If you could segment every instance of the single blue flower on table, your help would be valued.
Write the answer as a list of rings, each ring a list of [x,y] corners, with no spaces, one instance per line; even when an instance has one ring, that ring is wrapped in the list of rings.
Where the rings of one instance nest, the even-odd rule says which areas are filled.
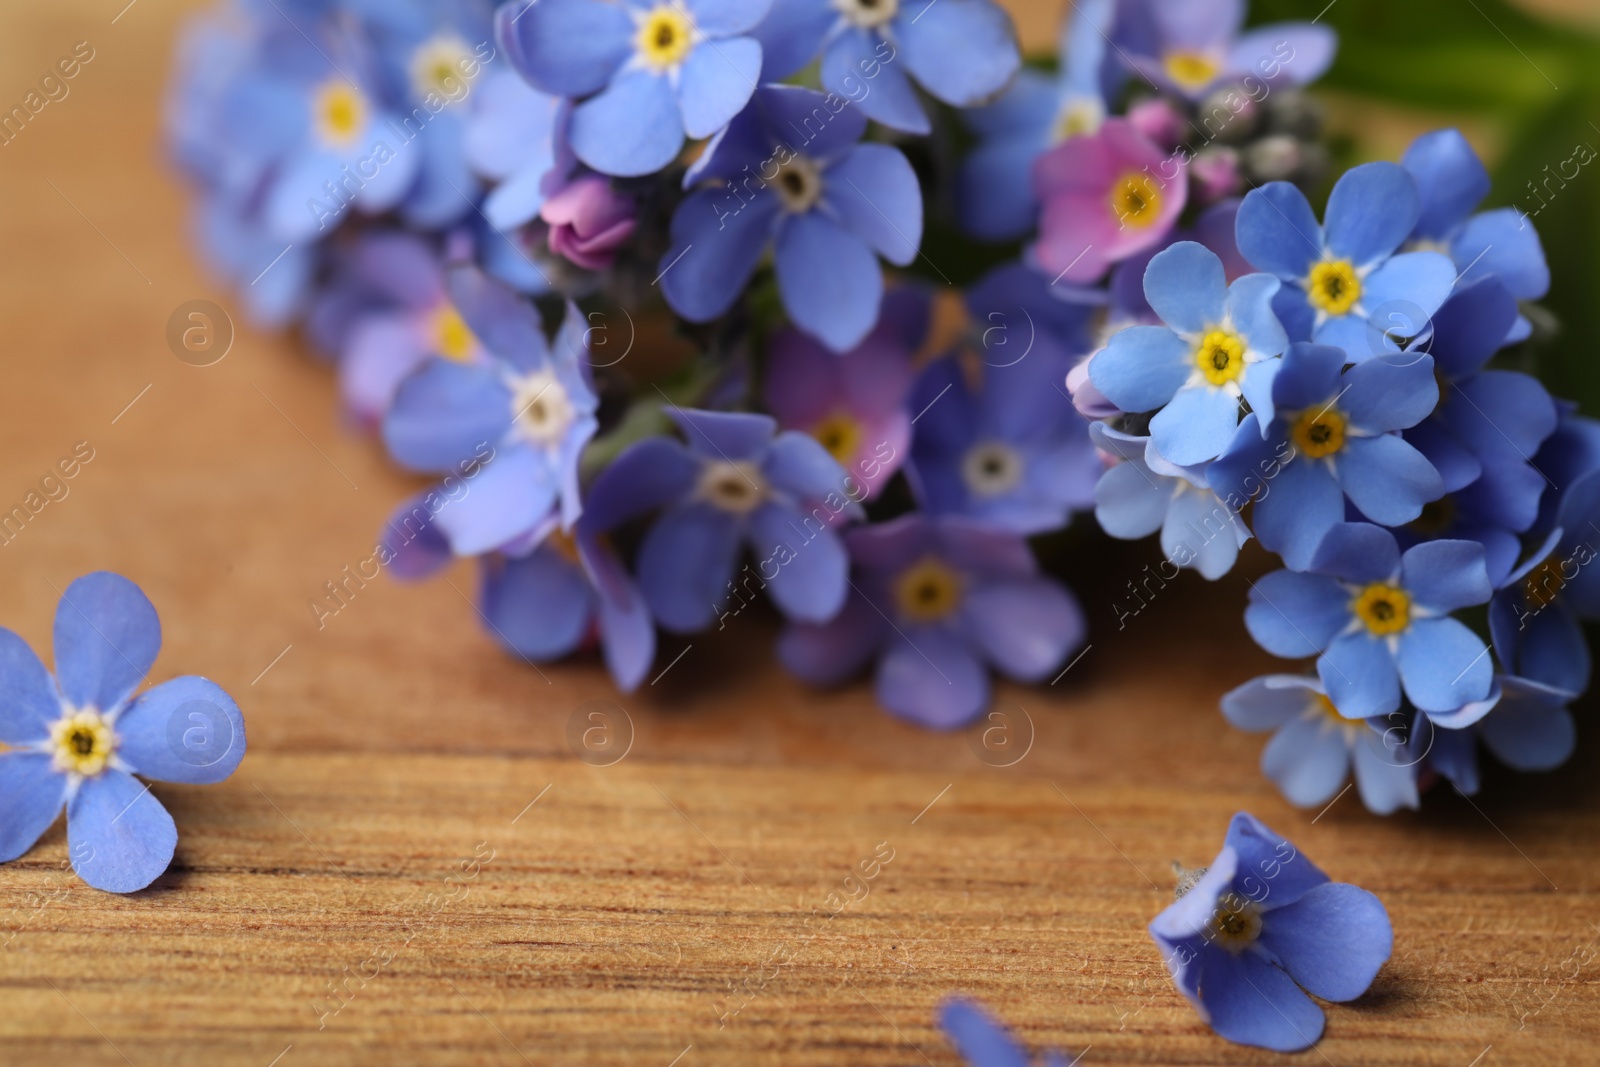
[[[1094,133],[1107,115],[1107,98],[1117,85],[1116,69],[1106,62],[1108,37],[1116,5],[1114,0],[1083,0],[1063,26],[1059,50],[1062,69],[1053,77],[1028,69],[1023,69],[1007,92],[993,103],[961,113],[962,120],[980,140],[960,166],[957,193],[959,218],[968,231],[979,238],[998,241],[1024,237],[1035,225],[1039,208],[1032,181],[1032,162],[1046,150],[1069,137]]]
[[[915,512],[890,522],[849,530],[845,536],[855,568],[854,588],[842,611],[826,624],[796,623],[786,628],[778,643],[779,660],[795,675],[815,685],[834,685],[848,680],[877,656],[875,688],[879,704],[897,716],[937,729],[956,729],[980,715],[990,700],[989,665],[1018,682],[1045,680],[1083,642],[1085,623],[1079,604],[1062,585],[1040,572],[1026,541],[1019,535],[957,515],[936,518]]]
[[[1307,572],[1275,570],[1253,584],[1245,620],[1252,637],[1270,653],[1294,660],[1318,655],[1317,672],[1327,694],[1344,717],[1358,719],[1387,715],[1400,707],[1401,689],[1417,709],[1447,713],[1488,695],[1493,667],[1484,641],[1449,613],[1488,602],[1491,594],[1482,546],[1472,541],[1432,541],[1412,547],[1402,556],[1391,532],[1368,523],[1340,523],[1328,531]]]
[[[561,530],[554,514],[529,534],[480,559],[480,611],[487,630],[507,650],[531,663],[557,661],[597,641],[618,689],[632,692],[642,681],[655,655],[655,630],[641,593],[588,511],[577,537]],[[440,571],[456,557],[435,519],[456,502],[443,486],[408,499],[393,514],[383,529],[381,542],[390,572],[407,581],[421,580]]]
[[[1578,694],[1510,675],[1495,676],[1492,690],[1486,699],[1468,704],[1457,712],[1444,714],[1416,713],[1407,742],[1409,757],[1446,779],[1460,792],[1469,796],[1479,791],[1478,740],[1499,760],[1515,770],[1526,772],[1548,771],[1564,763],[1576,748],[1575,723],[1568,705]]]
[[[212,784],[230,776],[244,756],[246,741],[242,716],[233,700],[217,684],[198,676],[181,677],[134,695],[155,660],[162,638],[156,609],[132,581],[110,572],[96,572],[73,581],[58,605],[53,634],[57,672],[54,679],[24,641],[9,629],[0,629],[0,740],[12,750],[0,753],[0,862],[24,855],[66,807],[68,843],[74,867],[87,884],[109,892],[128,893],[143,889],[168,868],[175,850],[178,832],[168,811],[133,776],[189,784]]]
[[[1179,989],[1217,1034],[1233,1042],[1287,1052],[1308,1048],[1321,1037],[1325,1024],[1324,1012],[1306,993],[1334,1002],[1350,1001],[1365,993],[1393,950],[1393,932],[1386,910],[1374,894],[1349,884],[1333,882],[1292,844],[1243,811],[1231,820],[1223,848],[1207,869],[1185,873],[1200,877],[1148,927]]]
[[[1450,259],[1434,251],[1396,252],[1410,235],[1421,215],[1421,201],[1414,178],[1398,164],[1375,162],[1352,168],[1338,180],[1328,201],[1325,226],[1319,224],[1302,191],[1287,182],[1273,182],[1249,192],[1240,208],[1235,228],[1239,250],[1252,265],[1285,281],[1272,304],[1292,340],[1343,347],[1350,363],[1397,350],[1400,342],[1419,335],[1450,293],[1457,273]]]
[[[987,1012],[980,1003],[958,996],[945,999],[939,1009],[939,1025],[969,1067],[1028,1067],[1030,1059],[1026,1051],[999,1021]],[[1067,1060],[1059,1053],[1049,1052],[1042,1062],[1047,1067],[1067,1067]]]
[[[1337,46],[1337,35],[1326,27],[1304,22],[1284,22],[1242,31],[1246,5],[1244,0],[1168,0],[1164,2],[1126,3],[1114,35],[1118,55],[1149,82],[1196,102],[1215,89],[1252,80],[1269,84],[1304,85],[1321,76],[1332,63]]]
[[[1367,809],[1377,814],[1389,814],[1402,807],[1419,808],[1416,761],[1406,753],[1404,744],[1391,744],[1386,728],[1393,725],[1380,718],[1367,721],[1348,718],[1339,712],[1316,677],[1277,674],[1258,677],[1222,696],[1222,713],[1233,726],[1246,731],[1275,731],[1262,753],[1261,769],[1291,803],[1303,808],[1319,807],[1336,798],[1353,770],[1358,792]]]
[[[1122,459],[1103,473],[1094,489],[1096,517],[1104,531],[1120,539],[1137,540],[1159,531],[1163,556],[1181,567],[1193,567],[1209,580],[1215,580],[1231,570],[1243,545],[1251,535],[1239,512],[1249,500],[1248,496],[1226,501],[1210,488],[1205,468],[1180,468],[1161,457],[1150,438],[1132,436],[1097,422],[1090,427],[1090,438],[1101,451]]]
[[[846,472],[817,440],[799,431],[776,432],[776,422],[766,415],[674,409],[670,413],[689,443],[653,436],[632,446],[602,472],[589,491],[587,528],[609,529],[654,510],[661,512],[643,538],[634,566],[650,613],[668,630],[687,634],[707,628],[746,594],[767,590],[785,616],[820,624],[838,613],[848,589],[848,556],[832,524],[861,510],[845,490]],[[739,557],[747,545],[757,562],[736,580]]]
[[[514,66],[533,86],[548,94],[578,99],[571,119],[571,145],[578,158],[599,172],[619,176],[642,176],[662,170],[678,156],[685,138],[706,139],[721,129],[747,104],[762,74],[762,45],[749,33],[766,15],[772,0],[541,0],[501,5],[495,16],[496,38]]]
[[[1022,534],[1040,533],[1064,527],[1075,512],[1093,505],[1095,484],[1104,469],[1089,438],[1089,423],[1076,411],[1062,385],[1085,341],[1086,325],[1094,309],[1054,298],[1044,277],[1019,265],[995,271],[968,294],[967,305],[975,336],[971,344],[932,362],[918,377],[908,404],[916,419],[908,476],[921,504],[934,514],[964,514]]]
[[[877,322],[884,286],[878,255],[902,267],[913,262],[922,238],[923,210],[919,181],[901,151],[883,144],[859,144],[868,121],[857,108],[835,109],[824,94],[796,87],[771,86],[761,89],[686,175],[686,185],[706,180],[716,183],[692,192],[675,211],[671,227],[672,246],[661,261],[661,287],[672,309],[693,322],[708,322],[726,313],[737,302],[769,247],[773,250],[778,285],[786,312],[797,327],[841,353],[859,345]]]
[[[1409,247],[1436,249],[1450,256],[1465,283],[1489,276],[1497,277],[1517,300],[1538,300],[1548,293],[1550,273],[1538,234],[1526,214],[1512,207],[1472,213],[1490,191],[1490,178],[1472,147],[1458,129],[1442,129],[1418,136],[1403,156],[1402,165],[1414,176],[1421,195],[1421,213],[1410,237]],[[1519,314],[1504,339],[1507,344],[1524,339],[1532,328]]]
[[[821,84],[834,95],[848,99],[874,121],[913,134],[927,134],[932,128],[913,86],[913,81],[935,98],[954,107],[970,107],[987,101],[1008,86],[1022,64],[1013,26],[1007,12],[991,0],[776,0],[766,19],[755,31],[765,50],[764,80],[777,81],[801,71],[821,52]]]
[[[1233,442],[1207,473],[1211,484],[1223,496],[1256,497],[1251,526],[1264,547],[1280,554],[1290,568],[1306,569],[1327,531],[1346,518],[1346,501],[1374,522],[1393,527],[1419,518],[1425,503],[1443,496],[1443,483],[1431,464],[1396,432],[1419,422],[1435,409],[1438,393],[1430,357],[1409,352],[1382,356],[1343,371],[1347,355],[1338,347],[1292,344],[1273,383],[1274,419],[1252,412],[1239,427]],[[1255,471],[1269,472],[1258,482]]]
[[[1600,571],[1595,565],[1600,543],[1600,470],[1581,476],[1561,494],[1555,528],[1529,557],[1504,580],[1490,604],[1489,623],[1496,653],[1510,674],[1575,694],[1587,690],[1592,663],[1580,619],[1600,619]]]
[[[392,456],[403,466],[422,473],[454,472],[462,462],[475,458],[484,465],[465,498],[440,514],[437,522],[458,555],[477,555],[529,534],[558,505],[563,526],[570,528],[581,513],[578,479],[578,457],[597,429],[597,400],[589,379],[587,322],[571,304],[555,340],[547,341],[537,309],[474,268],[453,269],[449,281],[451,301],[489,357],[468,363],[432,356],[401,383],[383,423],[383,438]]]
[[[1221,259],[1197,242],[1178,242],[1154,257],[1145,272],[1144,289],[1150,304],[1166,326],[1132,326],[1116,334],[1090,363],[1090,381],[1111,403],[1128,412],[1158,411],[1150,423],[1150,434],[1162,456],[1188,467],[1214,458],[1227,447],[1239,423],[1240,399],[1246,399],[1267,425],[1273,410],[1272,383],[1289,340],[1271,307],[1280,282],[1267,274],[1250,274],[1228,285]]]

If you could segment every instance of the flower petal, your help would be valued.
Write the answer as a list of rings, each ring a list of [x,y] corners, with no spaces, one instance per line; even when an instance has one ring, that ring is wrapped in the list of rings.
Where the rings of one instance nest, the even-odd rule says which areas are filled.
[[[887,260],[901,266],[909,265],[916,257],[923,231],[923,207],[920,184],[910,164],[899,149],[886,145],[859,144],[825,172],[826,201],[837,212],[846,229],[862,239]]]
[[[1162,528],[1178,480],[1156,477],[1141,459],[1132,459],[1116,465],[1105,472],[1095,487],[1096,517],[1104,531],[1114,537],[1127,540],[1139,540]]]
[[[1256,678],[1226,693],[1221,699],[1221,707],[1224,717],[1236,728],[1254,732],[1275,729],[1304,712],[1316,699],[1321,687],[1316,679],[1301,675],[1274,674]]]
[[[755,91],[762,67],[762,47],[755,39],[748,37],[732,38],[705,42],[693,48],[680,69],[677,93],[682,110],[682,126],[690,138],[700,139],[709,137],[727,125],[746,105]]]
[[[0,628],[0,743],[17,746],[48,738],[50,725],[61,717],[60,698],[50,674],[28,644],[18,635],[8,629]]]
[[[1305,569],[1309,567],[1325,536],[1345,515],[1344,494],[1326,466],[1302,456],[1297,456],[1277,468],[1276,478],[1255,478],[1254,472],[1247,473],[1243,483],[1246,488],[1253,484],[1264,486],[1265,491],[1256,497],[1252,520],[1253,530],[1263,546],[1281,555],[1285,563],[1292,568]],[[1253,494],[1241,493],[1246,498]]]
[[[1133,412],[1152,411],[1168,403],[1187,380],[1192,368],[1193,354],[1189,345],[1170,329],[1162,326],[1137,325],[1126,328],[1112,336],[1105,348],[1095,354],[1090,364],[1090,378],[1096,388],[1122,410]]]
[[[1500,279],[1518,300],[1536,300],[1546,296],[1550,286],[1550,270],[1536,230],[1527,221],[1527,216],[1516,208],[1503,208],[1478,214],[1469,220],[1455,239],[1452,257],[1466,284],[1491,274]]]
[[[1521,679],[1502,678],[1505,695],[1493,714],[1480,722],[1478,732],[1486,745],[1500,761],[1519,771],[1545,771],[1564,763],[1575,748],[1575,727],[1572,714],[1566,707],[1567,693]]]
[[[671,229],[673,244],[661,261],[659,281],[664,294],[674,310],[692,322],[708,322],[724,314],[741,295],[770,241],[773,221],[780,209],[775,193],[761,192],[747,203],[724,189],[702,189],[691,194],[674,213]]]
[[[940,1009],[940,1025],[967,1063],[987,1067],[1028,1067],[1028,1057],[1001,1025],[974,1002],[955,998],[945,1000]]]
[[[1271,893],[1261,901],[1270,909],[1280,907],[1299,899],[1313,888],[1329,881],[1329,877],[1304,855],[1298,852],[1292,843],[1247,812],[1239,812],[1231,819],[1225,839],[1225,850],[1233,851],[1237,861],[1233,883],[1242,883],[1245,877],[1253,876],[1270,881]]]
[[[693,633],[706,627],[715,619],[729,595],[729,586],[739,558],[739,523],[730,514],[712,506],[696,503],[669,510],[660,517],[646,535],[638,553],[636,565],[640,586],[652,613],[664,628],[678,633]]]
[[[989,679],[983,666],[960,638],[946,629],[930,627],[891,637],[878,666],[875,689],[878,702],[891,713],[932,729],[953,729],[968,723],[981,713],[989,700]]]
[[[1378,356],[1358,364],[1345,373],[1338,405],[1349,417],[1352,426],[1369,433],[1380,433],[1412,427],[1432,413],[1439,403],[1439,391],[1434,376],[1435,367],[1432,358],[1411,353],[1398,353]]]
[[[542,91],[555,95],[579,97],[601,90],[631,53],[633,25],[625,7],[596,0],[538,0],[524,4],[506,4],[496,14],[497,39],[506,46],[518,71]]]
[[[1349,581],[1362,583],[1393,580],[1400,574],[1401,561],[1398,546],[1392,533],[1371,523],[1339,523],[1330,530],[1311,561],[1310,570]]]
[[[1400,165],[1384,161],[1360,165],[1348,171],[1338,180],[1330,196],[1325,214],[1326,243],[1335,256],[1348,260],[1359,268],[1378,262],[1393,253],[1413,232],[1422,209],[1415,179]]]
[[[594,614],[595,597],[582,569],[552,548],[544,547],[523,558],[507,560],[484,569],[481,591],[482,610],[491,634],[514,654],[537,661],[555,660],[573,651],[587,634]]]
[[[974,587],[962,606],[962,626],[971,642],[1000,672],[1020,682],[1036,682],[1046,678],[1083,644],[1086,626],[1080,605],[1062,585],[1047,577],[990,581]]]
[[[1311,264],[1322,254],[1323,231],[1304,194],[1295,186],[1286,182],[1273,182],[1248,192],[1241,205],[1236,222],[1236,239],[1240,253],[1255,268],[1285,279],[1302,279],[1309,274]]]
[[[822,85],[836,95],[850,100],[865,116],[886,126],[915,135],[926,135],[932,128],[897,52],[877,35],[853,28],[847,28],[834,35],[823,51],[820,73]],[[872,70],[879,72],[864,91],[862,79]],[[887,48],[891,60],[886,62],[883,52]]]
[[[509,446],[483,468],[464,496],[440,509],[433,521],[458,556],[478,555],[500,547],[529,532],[549,515],[557,499],[558,489],[550,461],[530,446]]]
[[[1318,716],[1314,719],[1294,718],[1277,731],[1264,748],[1261,759],[1262,773],[1276,784],[1287,800],[1298,807],[1307,808],[1325,804],[1336,794],[1350,773],[1350,755],[1341,731]]]
[[[1394,657],[1383,640],[1361,633],[1353,633],[1337,638],[1317,661],[1318,674],[1331,700],[1342,715],[1352,720],[1386,715],[1399,708],[1401,688]]]
[[[245,723],[239,708],[229,694],[214,682],[199,676],[183,676],[158,685],[140,695],[114,723],[118,739],[117,755],[138,774],[154,780],[192,784],[212,784],[228,778],[243,759],[246,749]]]
[[[818,4],[811,0],[775,0],[765,18],[753,29],[753,33],[763,46],[763,81],[774,82],[787,79],[815,60],[825,37],[838,20],[838,13],[830,7]]]
[[[778,640],[777,652],[780,662],[795,676],[813,685],[830,686],[844,682],[859,673],[878,651],[888,625],[882,614],[861,594],[851,591],[843,608],[831,621],[821,624],[796,622],[786,626]]]
[[[170,814],[145,786],[126,773],[109,769],[93,779],[85,779],[67,809],[68,842],[74,868],[86,883],[105,892],[131,893],[147,887],[169,867],[175,851],[177,831]]]
[[[1420,213],[1415,232],[1418,237],[1440,240],[1465,220],[1490,191],[1490,178],[1478,156],[1458,129],[1440,129],[1420,135],[1406,150],[1400,164],[1415,177],[1420,195]]]
[[[1011,17],[991,0],[907,0],[893,24],[905,65],[914,77],[932,96],[955,107],[971,107],[1002,91],[1021,68],[1021,59]]]
[[[623,177],[636,177],[655,173],[668,165],[678,154],[684,142],[684,119],[667,78],[643,69],[626,71],[617,76],[604,91],[573,108],[569,137],[572,148],[580,160],[602,173]]]
[[[1279,570],[1266,575],[1252,585],[1245,621],[1251,636],[1267,651],[1284,658],[1304,658],[1318,654],[1349,621],[1347,595],[1337,581],[1326,576]]]
[[[766,584],[770,596],[787,617],[801,622],[822,623],[834,617],[844,604],[848,590],[849,558],[837,534],[830,528],[813,529],[798,512],[787,506],[769,503],[757,509],[750,517],[748,535],[758,560],[757,571]]]
[[[135,583],[117,574],[102,571],[80,577],[69,585],[56,610],[53,637],[58,686],[67,701],[78,708],[94,708],[107,713],[117,708],[143,680],[153,664],[161,644],[161,627],[155,608]]]
[[[1232,1042],[1291,1053],[1312,1046],[1321,1037],[1325,1023],[1324,1012],[1302,992],[1286,972],[1254,952],[1234,954],[1218,948],[1203,951],[1201,995],[1211,1028],[1220,1036]]]
[[[1239,400],[1225,390],[1202,385],[1180,389],[1150,423],[1151,436],[1161,454],[1173,463],[1183,466],[1197,465],[1217,457],[1226,449],[1233,438],[1239,422]]]
[[[1476,542],[1457,540],[1439,540],[1421,544],[1409,549],[1402,558],[1402,584],[1418,604],[1439,612],[1450,612],[1487,603],[1493,592],[1487,573],[1483,548]]]
[[[1402,807],[1414,810],[1420,806],[1416,776],[1419,757],[1412,755],[1407,747],[1394,742],[1399,738],[1392,727],[1383,733],[1364,728],[1353,749],[1357,790],[1364,805],[1375,814],[1388,815]],[[1392,713],[1387,719],[1401,721],[1400,714]]]
[[[1344,883],[1327,883],[1311,890],[1293,904],[1273,911],[1262,921],[1261,944],[1275,953],[1289,976],[1315,996],[1335,1002],[1350,1001],[1364,994],[1393,950],[1393,932],[1385,907],[1372,892]]]
[[[65,776],[53,770],[51,757],[38,752],[0,752],[0,811],[5,811],[5,818],[0,821],[0,862],[8,862],[27,853],[61,813],[67,784]]]
[[[859,346],[877,322],[883,291],[882,271],[872,250],[859,238],[817,211],[791,218],[779,233],[776,251],[776,271],[784,307],[796,326],[841,353]]]
[[[1492,684],[1493,665],[1483,641],[1460,621],[1446,617],[1414,620],[1400,639],[1398,663],[1407,698],[1422,711],[1450,712],[1486,696]]]
[[[1205,246],[1192,241],[1179,241],[1151,258],[1144,275],[1144,291],[1149,304],[1167,325],[1179,333],[1196,334],[1220,324],[1230,295],[1221,260]]]
[[[1444,495],[1443,479],[1422,454],[1396,434],[1382,434],[1375,437],[1350,439],[1335,461],[1340,486],[1353,504],[1369,519],[1388,526],[1399,526],[1418,519],[1425,504]]]
[[[382,436],[396,462],[418,472],[453,472],[458,463],[502,441],[512,424],[512,396],[493,366],[485,364],[466,365],[434,356],[400,384],[383,425]]]

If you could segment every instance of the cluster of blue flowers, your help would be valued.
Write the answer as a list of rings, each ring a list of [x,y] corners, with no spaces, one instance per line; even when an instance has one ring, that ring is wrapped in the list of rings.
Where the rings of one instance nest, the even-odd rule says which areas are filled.
[[[1085,0],[1073,6],[1054,74],[1023,67],[1009,17],[991,0],[231,0],[190,32],[170,104],[173,152],[200,189],[201,242],[261,322],[295,324],[337,364],[346,409],[407,469],[444,480],[401,506],[385,529],[380,559],[402,577],[421,577],[462,556],[482,560],[482,614],[496,640],[533,662],[598,646],[622,689],[650,678],[659,636],[725,628],[758,597],[784,616],[778,658],[803,680],[835,685],[875,665],[877,699],[894,715],[942,729],[970,723],[990,702],[991,670],[1024,683],[1050,678],[1084,645],[1086,622],[1072,594],[1040,569],[1028,542],[1091,509],[1114,537],[1159,535],[1170,564],[1220,577],[1252,535],[1287,566],[1255,583],[1246,622],[1265,649],[1316,662],[1316,675],[1270,675],[1228,694],[1225,714],[1243,729],[1275,729],[1263,766],[1295,804],[1334,797],[1351,768],[1370,808],[1410,807],[1433,778],[1477,788],[1476,739],[1515,768],[1548,768],[1572,749],[1568,703],[1589,681],[1577,619],[1598,608],[1588,569],[1600,432],[1524,374],[1488,365],[1533,332],[1522,306],[1549,286],[1538,236],[1514,210],[1477,212],[1489,179],[1454,130],[1420,138],[1401,164],[1366,163],[1338,180],[1320,222],[1305,194],[1326,172],[1316,107],[1300,89],[1333,62],[1335,36],[1313,23],[1244,28],[1238,0]],[[933,277],[949,280],[922,240],[935,227],[1017,253],[964,292],[965,329],[935,329]],[[677,335],[683,359],[611,356],[632,337]]]

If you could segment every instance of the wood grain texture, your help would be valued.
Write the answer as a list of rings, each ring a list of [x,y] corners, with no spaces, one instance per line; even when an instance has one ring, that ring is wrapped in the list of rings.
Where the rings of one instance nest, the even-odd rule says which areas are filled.
[[[1233,811],[1254,810],[1331,874],[1378,892],[1395,920],[1396,956],[1361,1003],[1330,1007],[1327,1039],[1294,1063],[1594,1063],[1600,1020],[1595,1001],[1597,748],[1586,704],[1578,758],[1548,777],[1493,776],[1474,802],[1435,790],[1422,814],[1373,819],[1347,794],[1322,815],[1288,808],[1255,769],[1262,739],[1230,730],[1216,711],[1221,692],[1273,666],[1243,635],[1244,581],[1173,583],[1119,629],[1115,606],[1157,550],[1072,536],[1067,569],[1094,626],[1090,649],[1054,687],[999,687],[996,707],[1035,728],[1028,755],[1007,769],[981,763],[971,734],[930,735],[883,716],[864,685],[814,694],[772,667],[772,617],[746,612],[721,630],[663,647],[658,683],[619,699],[592,658],[536,670],[503,655],[479,632],[470,566],[421,587],[373,580],[319,630],[307,603],[371,550],[374,531],[410,484],[335,416],[331,376],[287,340],[241,328],[229,357],[203,370],[175,360],[163,339],[169,314],[193,297],[235,303],[204,278],[184,240],[184,194],[160,159],[156,117],[182,1],[72,2],[0,10],[0,103],[19,97],[77,41],[90,40],[96,58],[0,157],[3,216],[0,511],[22,500],[50,464],[88,440],[95,458],[0,554],[0,620],[46,651],[57,591],[86,570],[113,568],[141,583],[161,610],[166,643],[154,676],[205,672],[237,695],[249,719],[250,755],[232,780],[216,788],[154,787],[181,827],[175,866],[148,891],[125,898],[90,891],[67,871],[59,826],[25,859],[0,868],[0,1062],[151,1065],[520,1064],[954,1064],[931,1022],[937,1001],[958,988],[987,999],[1031,1045],[1090,1050],[1085,1063],[1290,1063],[1215,1039],[1170,987],[1143,927],[1170,897],[1170,861],[1208,862]],[[609,768],[580,763],[568,742],[573,714],[597,699],[632,721],[632,749]],[[1033,43],[1049,41],[1049,12],[1029,6]],[[853,895],[859,897],[831,920],[812,917]]]

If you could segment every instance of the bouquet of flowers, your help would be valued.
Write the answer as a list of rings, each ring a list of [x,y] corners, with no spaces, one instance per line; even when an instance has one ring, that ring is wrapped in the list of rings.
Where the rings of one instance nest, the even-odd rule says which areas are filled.
[[[836,685],[870,670],[885,710],[935,729],[966,725],[989,706],[991,671],[1025,683],[1053,679],[1084,645],[1087,621],[1069,590],[1042,569],[1029,543],[1089,511],[1113,538],[1159,537],[1165,573],[1222,577],[1252,537],[1283,566],[1251,583],[1245,623],[1265,650],[1315,668],[1248,681],[1221,700],[1235,727],[1274,731],[1262,768],[1296,805],[1325,804],[1351,775],[1374,812],[1413,806],[1436,779],[1475,791],[1478,742],[1514,769],[1546,770],[1573,750],[1572,700],[1590,681],[1580,621],[1600,610],[1589,536],[1600,532],[1600,429],[1521,370],[1550,276],[1532,221],[1512,208],[1479,211],[1489,177],[1460,132],[1427,133],[1397,162],[1367,162],[1338,176],[1319,215],[1310,200],[1332,175],[1318,104],[1302,90],[1334,62],[1335,34],[1314,22],[1244,28],[1243,4],[1222,0],[1078,0],[1053,57],[1025,66],[1009,16],[992,0],[230,0],[192,26],[170,100],[171,149],[198,191],[199,244],[261,325],[295,327],[336,366],[344,410],[404,468],[439,480],[397,508],[377,555],[397,577],[420,578],[464,555],[481,561],[481,614],[491,638],[533,663],[596,646],[623,691],[651,677],[658,635],[720,628],[759,598],[784,616],[777,659],[808,683]]]

